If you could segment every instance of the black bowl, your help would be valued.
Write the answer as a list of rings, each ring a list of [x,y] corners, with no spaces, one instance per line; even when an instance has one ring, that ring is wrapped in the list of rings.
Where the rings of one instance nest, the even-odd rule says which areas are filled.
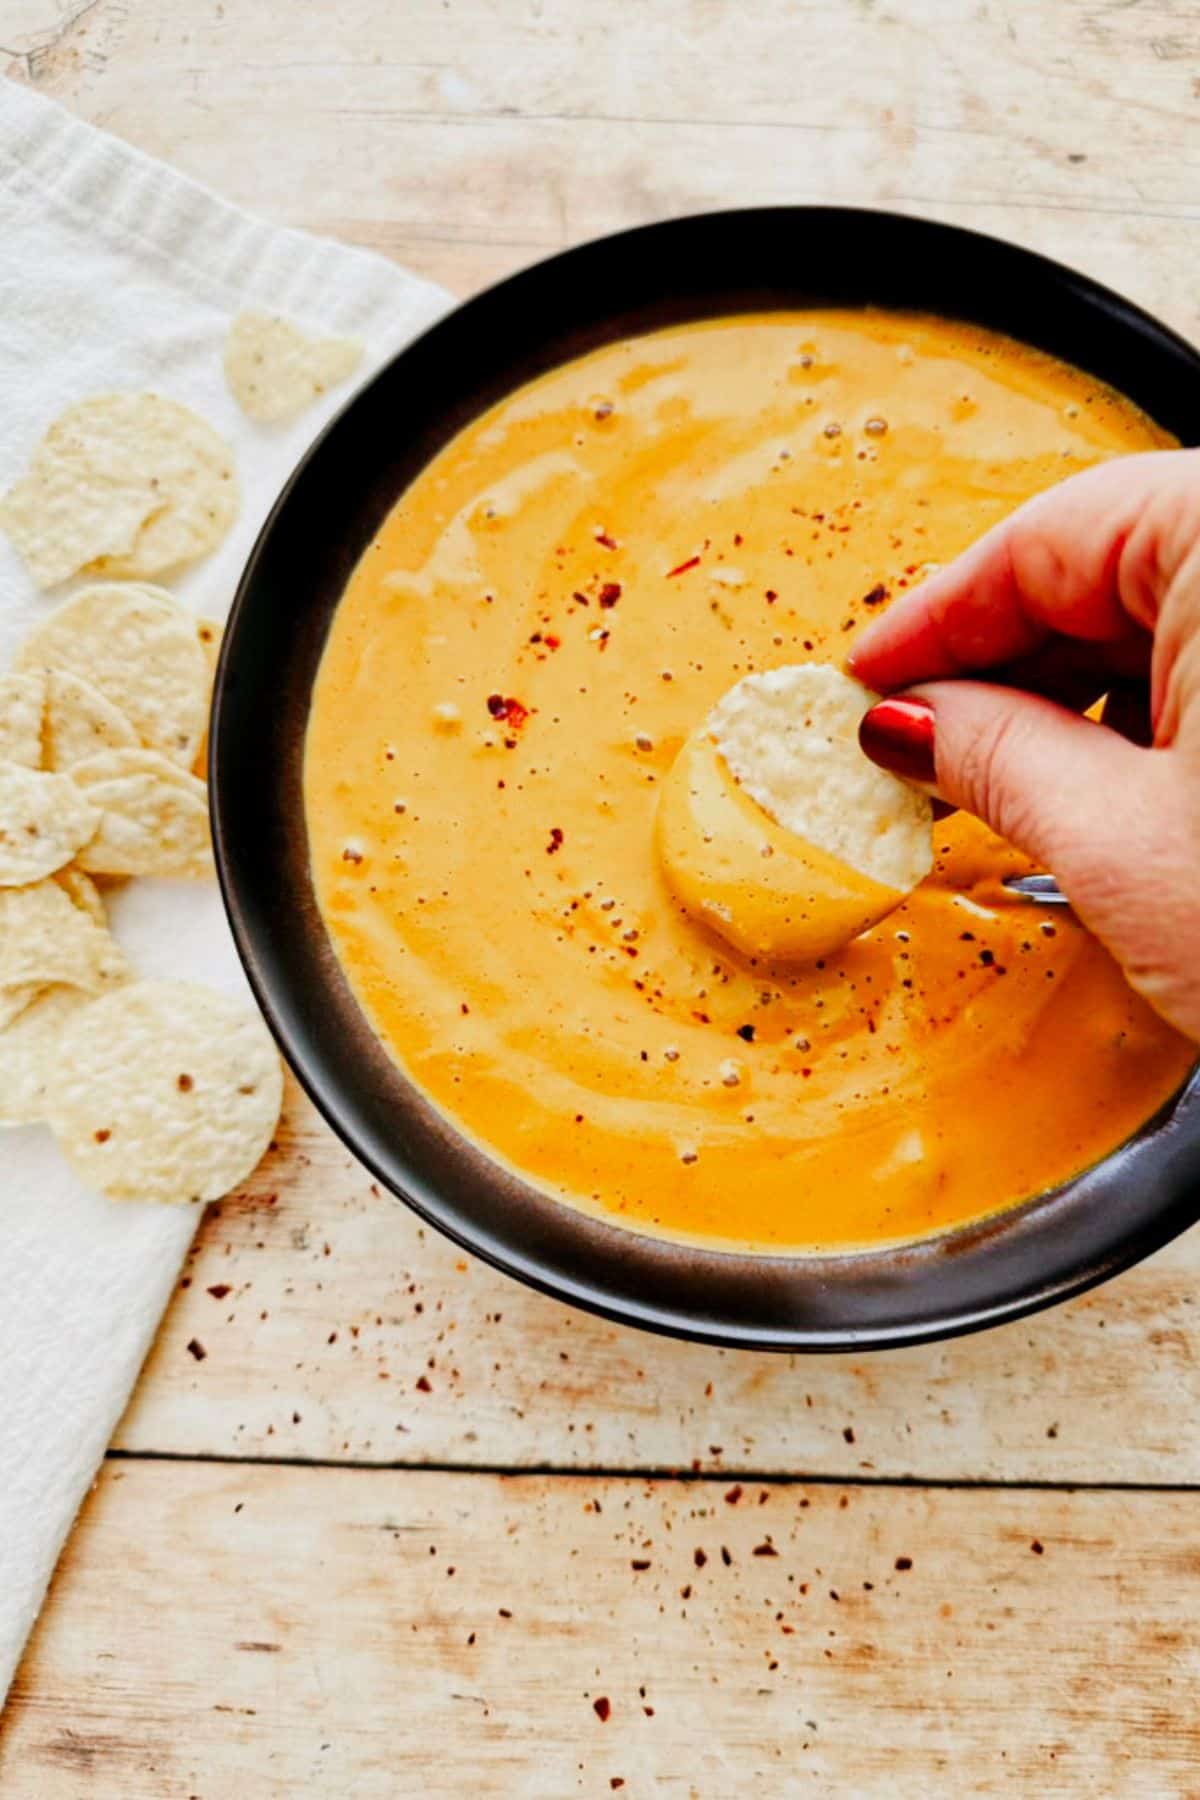
[[[313,896],[302,802],[302,755],[310,691],[332,614],[350,572],[400,492],[462,426],[522,382],[611,340],[694,318],[756,310],[870,303],[974,320],[1052,352],[1116,386],[1188,445],[1200,426],[1200,357],[1188,344],[1114,293],[1051,261],[1004,242],[931,222],[871,211],[798,207],[699,215],[623,233],[553,257],[465,303],[392,360],[332,423],[298,467],[265,525],[238,590],[217,675],[210,764],[214,838],[222,889],[239,949],[257,996],[296,1074],[335,1130],[381,1182],[452,1239],[509,1273],[564,1300],[641,1327],[742,1347],[819,1350],[891,1346],[977,1329],[1049,1304],[1108,1277],[1169,1240],[1200,1216],[1200,1076],[1120,1150],[1064,1187],[983,1223],[898,1248],[835,1256],[758,1256],[655,1240],[572,1210],[493,1162],[425,1101],[385,1053],[342,976]]]

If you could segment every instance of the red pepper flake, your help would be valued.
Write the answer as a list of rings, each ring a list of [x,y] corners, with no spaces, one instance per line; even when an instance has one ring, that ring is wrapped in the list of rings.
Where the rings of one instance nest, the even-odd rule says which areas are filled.
[[[593,1701],[593,1709],[600,1722],[607,1722],[611,1714],[611,1702],[606,1696],[600,1696]]]
[[[424,1393],[430,1393],[432,1390],[430,1382],[426,1376],[422,1375],[417,1380],[415,1384],[417,1390]]]
[[[735,533],[733,539],[733,543],[735,547],[740,547],[743,542],[743,537],[741,533]]]
[[[699,1547],[695,1549],[693,1558],[696,1568],[703,1568],[707,1562],[707,1557],[706,1553],[703,1549]]]
[[[843,1435],[844,1441],[848,1444],[855,1444],[855,1433],[853,1427],[848,1426],[843,1429]]]
[[[878,583],[862,597],[862,605],[869,607],[873,607],[883,603],[888,597],[888,589],[884,584]]]
[[[188,1352],[192,1355],[195,1360],[202,1361],[206,1358],[207,1353],[204,1347],[196,1338],[192,1338],[188,1343],[186,1347]]]
[[[700,564],[700,555],[694,555],[667,572],[667,578],[674,578]]]
[[[912,1569],[913,1565],[912,1557],[907,1556],[900,1556],[895,1559],[894,1567],[897,1572],[906,1572]]]
[[[992,950],[985,948],[979,952],[979,961],[985,967],[992,967],[995,963],[995,956]]]
[[[754,1547],[752,1554],[757,1557],[777,1557],[779,1553],[775,1546],[768,1541],[766,1541]]]
[[[634,1571],[641,1572],[648,1570],[651,1566],[650,1560],[646,1559],[631,1559],[631,1567]]]
[[[598,598],[599,605],[604,609],[609,609],[616,605],[621,596],[622,590],[621,584],[614,582],[608,582],[603,584],[599,591]]]
[[[528,717],[528,709],[515,697],[493,693],[486,698],[487,709],[494,719],[503,720],[513,729],[521,729]]]
[[[504,1608],[498,1608],[498,1615],[499,1617],[507,1620],[512,1618],[513,1615],[510,1609]]]
[[[751,1024],[744,1024],[737,1029],[737,1036],[749,1044],[755,1040],[755,1027]]]
[[[1044,1555],[1044,1546],[1039,1540],[1035,1539],[1031,1541],[1030,1548],[1032,1552],[1037,1555]]]
[[[560,848],[564,839],[564,834],[562,829],[556,826],[550,829],[550,840],[546,847],[546,855],[555,854]]]
[[[94,1141],[98,1144],[103,1144],[110,1140],[111,1135],[111,1130],[104,1128],[96,1130],[93,1134]]]
[[[724,1495],[725,1502],[730,1505],[735,1505],[739,1502],[743,1495],[743,1490],[742,1485],[738,1484],[730,1488]]]
[[[572,599],[577,603],[586,607],[590,604],[588,597],[580,591],[577,590],[572,593]]]
[[[610,1789],[615,1790],[622,1788],[625,1784],[624,1778],[616,1776],[610,1778]]]
[[[229,1284],[219,1283],[208,1287],[206,1291],[213,1297],[219,1300],[223,1299],[231,1292],[231,1288]]]
[[[556,635],[546,634],[543,641],[548,649],[553,650],[557,650],[560,646],[561,641]]]
[[[774,603],[778,597],[776,590],[767,589],[765,592],[765,598],[768,603]]]
[[[604,547],[610,550],[616,550],[618,546],[617,542],[606,531],[597,529],[594,533],[594,540]]]
[[[722,1562],[724,1566],[728,1567],[732,1565],[733,1559],[731,1554],[726,1546],[722,1546],[720,1552]]]

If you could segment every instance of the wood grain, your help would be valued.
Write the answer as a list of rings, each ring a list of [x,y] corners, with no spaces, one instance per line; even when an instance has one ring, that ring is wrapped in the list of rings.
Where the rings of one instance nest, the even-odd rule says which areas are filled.
[[[871,1359],[773,1359],[652,1340],[570,1312],[467,1260],[379,1193],[294,1093],[280,1150],[245,1193],[212,1212],[93,1499],[71,1543],[0,1733],[0,1791],[24,1798],[433,1795],[689,1794],[1200,1796],[1200,1743],[1189,1705],[1200,1663],[1193,1495],[1111,1486],[1200,1482],[1197,1234],[1075,1305],[979,1338]],[[1200,330],[1195,223],[1200,213],[1200,17],[1188,0],[1063,0],[1044,8],[939,0],[661,0],[637,10],[610,0],[357,0],[282,9],[263,0],[0,0],[0,68],[267,216],[370,245],[463,293],[584,236],[702,207],[803,199],[894,206],[1008,235],[1100,276],[1193,336]],[[1109,1485],[1106,1490],[880,1485],[881,1478]],[[737,1471],[851,1478],[858,1486],[738,1483]],[[648,1479],[636,1471],[725,1471],[720,1482]]]
[[[0,1790],[50,1800],[225,1800],[233,1794],[373,1798],[606,1795],[770,1796],[839,1793],[862,1800],[987,1794],[1177,1796],[1200,1793],[1200,1741],[1192,1705],[1200,1668],[1200,1568],[1190,1504],[1175,1496],[847,1488],[436,1474],[110,1462],[67,1553],[60,1582],[71,1603],[51,1609],[35,1636],[0,1743]]]
[[[1200,1241],[1195,1233],[1140,1268],[1073,1304],[979,1337],[877,1356],[796,1358],[717,1350],[648,1336],[569,1310],[468,1259],[374,1186],[293,1090],[280,1151],[245,1193],[211,1212],[116,1443],[128,1450],[519,1467],[714,1469],[1023,1480],[1177,1482],[1200,1479],[1200,1378],[1195,1331]]]
[[[1106,278],[1188,331],[1200,320],[1189,222],[1198,216],[1200,19],[1187,0],[1131,5],[1059,0],[1053,8],[1019,8],[994,0],[972,7],[967,30],[959,0],[909,0],[885,10],[869,0],[759,0],[751,12],[726,0],[660,0],[633,16],[610,0],[518,5],[505,0],[410,0],[400,8],[365,0],[290,9],[284,43],[275,10],[261,0],[185,5],[173,0],[126,4],[4,0],[0,44],[16,53],[8,66],[90,118],[269,216],[370,244],[463,291],[572,241],[675,212],[786,200],[892,205],[1011,236]]]

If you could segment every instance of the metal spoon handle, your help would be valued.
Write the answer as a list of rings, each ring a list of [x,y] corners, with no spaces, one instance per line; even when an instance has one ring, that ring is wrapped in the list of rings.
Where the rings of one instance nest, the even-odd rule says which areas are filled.
[[[1059,887],[1055,877],[1047,872],[1006,878],[1002,884],[1009,892],[1034,902],[1051,905],[1069,905],[1069,900]]]

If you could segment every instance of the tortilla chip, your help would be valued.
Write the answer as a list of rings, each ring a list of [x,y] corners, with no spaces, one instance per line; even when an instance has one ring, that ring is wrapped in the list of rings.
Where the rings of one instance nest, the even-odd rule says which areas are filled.
[[[67,670],[53,669],[46,673],[46,702],[43,733],[43,766],[52,771],[61,772],[105,749],[139,746],[138,735],[128,718],[88,680]]]
[[[0,1034],[0,1127],[39,1123],[46,1118],[47,1093],[57,1074],[62,1031],[67,1020],[89,1003],[89,996],[74,987],[52,987],[42,990]]]
[[[0,761],[13,762],[36,770],[42,763],[42,731],[46,680],[39,671],[0,676]]]
[[[196,634],[204,652],[208,669],[210,688],[215,673],[220,654],[224,628],[220,621],[206,617],[201,617],[196,620]]]
[[[100,556],[130,551],[150,510],[150,489],[144,480],[123,485],[120,480],[91,474],[79,459],[67,460],[44,439],[34,456],[30,472],[0,499],[0,528],[6,532],[39,588],[54,588]]]
[[[52,877],[26,886],[0,888],[0,991],[27,986],[68,985],[96,994],[129,978],[127,961],[104,924],[98,924],[85,908],[76,905],[65,887]]]
[[[28,473],[0,501],[0,521],[40,587],[49,588],[80,571],[148,577],[183,565],[211,551],[222,541],[237,512],[237,491],[231,451],[207,423],[187,407],[156,394],[105,393],[73,405],[51,425],[33,454]]]
[[[206,790],[202,782],[155,751],[140,749],[108,750],[72,767],[71,777],[101,814],[98,829],[79,854],[79,866],[87,872],[114,875],[149,875],[205,878],[212,870]]]
[[[84,911],[98,927],[108,930],[107,912],[101,895],[95,884],[88,875],[73,864],[57,871],[53,878],[65,891],[74,905]]]
[[[29,983],[0,991],[0,1032],[21,1015],[27,1007],[45,991],[38,983]]]
[[[207,618],[197,620],[197,634],[204,650],[208,664],[209,675],[206,705],[206,723],[191,771],[201,780],[207,779],[207,769],[213,686],[221,649],[224,629],[220,622]]]
[[[923,792],[872,764],[858,747],[858,724],[876,696],[834,667],[809,663],[785,666],[741,679],[709,714],[708,729],[737,783],[781,826],[886,887],[906,892],[929,874],[933,862],[931,802]]]
[[[129,722],[139,740],[187,768],[194,759],[206,720],[208,679],[205,653],[189,613],[167,591],[143,584],[98,583],[82,589],[37,626],[16,655],[17,669],[55,671],[71,675],[88,685]],[[108,732],[118,730],[110,714],[106,714]]]
[[[22,886],[36,881],[69,863],[98,827],[101,815],[69,777],[32,770],[16,763],[0,763],[0,888]]]
[[[278,1054],[263,1021],[243,1004],[191,983],[138,982],[87,1006],[68,1018],[57,1046],[57,1068],[46,1095],[46,1112],[65,1155],[86,1184],[114,1199],[196,1204],[218,1199],[251,1174],[270,1144],[282,1103],[282,1072]]]
[[[258,422],[276,422],[293,419],[324,392],[349,377],[362,358],[362,345],[348,339],[309,337],[288,320],[250,310],[235,317],[227,336],[224,353],[224,368],[228,386],[243,412]]]

